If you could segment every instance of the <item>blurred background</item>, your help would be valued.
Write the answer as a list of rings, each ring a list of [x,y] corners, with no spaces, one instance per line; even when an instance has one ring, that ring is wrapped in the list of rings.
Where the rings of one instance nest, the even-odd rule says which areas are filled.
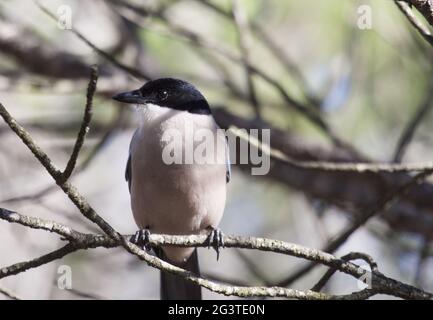
[[[431,47],[416,33],[392,1],[322,1],[280,0],[198,1],[192,0],[164,1],[102,0],[40,1],[54,15],[54,19],[30,0],[1,0],[0,5],[0,101],[62,169],[66,165],[81,122],[91,64],[98,64],[100,72],[91,128],[72,181],[102,217],[121,233],[132,234],[137,230],[130,209],[128,188],[123,176],[130,140],[136,124],[135,111],[110,99],[114,93],[137,88],[147,80],[164,76],[177,77],[194,83],[207,98],[221,127],[271,128],[271,145],[297,161],[366,162],[425,162],[432,159],[431,112],[433,88]],[[321,249],[358,215],[373,206],[396,187],[411,177],[405,174],[364,174],[302,170],[274,161],[267,176],[251,176],[249,165],[234,166],[222,228],[226,234],[273,238]],[[29,299],[157,299],[159,295],[159,273],[119,248],[80,251],[41,267],[1,280],[0,284]],[[355,250],[367,253],[377,260],[381,273],[432,291],[433,282],[430,240],[433,236],[433,185],[427,181],[413,188],[397,202],[356,231],[335,253],[340,256]],[[85,232],[100,232],[97,228],[83,218],[21,142],[2,120],[0,124],[0,206],[24,214],[58,221]],[[199,249],[202,273],[211,278],[235,284],[262,285],[280,284],[300,289],[310,288],[327,269],[319,267],[292,282],[292,275],[307,262],[291,257],[247,250],[224,249],[217,264],[214,250]],[[31,259],[60,247],[62,243],[58,236],[0,221],[0,267]],[[341,294],[359,290],[359,282],[337,273],[323,290]],[[60,290],[57,285],[61,265],[72,267],[72,290]],[[204,298],[227,298],[204,290]]]

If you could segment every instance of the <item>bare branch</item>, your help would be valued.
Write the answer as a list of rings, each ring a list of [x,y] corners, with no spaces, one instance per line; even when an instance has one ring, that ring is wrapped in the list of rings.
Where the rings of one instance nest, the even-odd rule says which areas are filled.
[[[414,14],[411,7],[409,6],[407,2],[403,1],[395,1],[395,3],[400,10],[406,17],[408,20],[412,25],[427,42],[432,46],[433,46],[433,37],[429,29],[420,21],[417,18]]]
[[[422,121],[429,112],[433,106],[432,100],[433,98],[433,78],[430,78],[429,83],[427,87],[427,92],[425,97],[413,116],[407,125],[399,139],[397,145],[396,149],[394,154],[393,161],[399,163],[402,159],[407,148],[413,138],[415,132]]]
[[[417,8],[418,11],[422,14],[432,27],[433,27],[433,2],[430,0],[409,0],[409,1],[413,6]]]
[[[361,259],[368,263],[370,266],[371,271],[376,272],[378,271],[377,263],[374,261],[372,257],[363,253],[357,252],[353,252],[341,257],[342,260],[347,261],[351,261]],[[332,275],[338,270],[334,268],[330,268],[318,282],[318,283],[313,286],[312,291],[320,291],[326,284],[332,276]]]
[[[67,292],[82,299],[101,300],[110,300],[109,298],[100,296],[100,295],[95,294],[83,291],[75,288],[70,288],[72,289],[68,289]]]
[[[21,300],[23,299],[8,289],[2,286],[0,286],[0,293],[1,293],[9,298],[13,300]]]
[[[4,106],[0,102],[0,114],[4,120],[16,135],[20,138],[33,154],[44,167],[47,171],[56,181],[60,179],[61,173],[53,164],[51,160],[48,156],[33,140],[27,131],[20,125],[16,121],[9,113]]]
[[[33,217],[27,216],[22,215],[12,211],[0,207],[0,219],[13,223],[17,223],[31,228],[44,230],[55,233],[71,241],[75,241],[78,240],[79,236],[75,231],[68,227],[64,225],[55,222]]]
[[[249,29],[246,15],[245,14],[240,5],[238,0],[232,0],[232,14],[235,24],[238,36],[238,42],[242,57],[242,60],[245,71],[249,98],[251,104],[254,109],[257,118],[260,118],[260,108],[253,80],[253,74],[249,65],[251,65],[249,54]]]
[[[431,249],[431,240],[429,239],[424,238],[418,251],[418,259],[416,268],[415,272],[414,281],[415,285],[421,287],[423,282],[423,278],[424,268],[428,259]]]
[[[0,279],[6,277],[20,273],[28,270],[32,268],[35,268],[61,258],[79,249],[73,243],[69,243],[61,248],[51,252],[47,254],[31,260],[14,264],[6,267],[2,267],[0,270]]]
[[[130,10],[134,10],[133,14],[145,14],[145,17],[151,16],[165,23],[175,35],[156,29],[151,25],[137,19],[133,21],[144,29],[148,30],[179,40],[183,40],[219,54],[232,61],[243,64],[242,57],[223,47],[219,44],[212,41],[189,29],[175,23],[170,20],[160,11],[156,11],[146,10],[141,7],[130,4],[120,0],[107,0],[117,5],[121,5]],[[306,105],[292,97],[278,81],[249,62],[248,67],[251,72],[259,77],[273,87],[280,95],[288,107],[292,108],[307,119],[313,124],[332,141],[335,145],[347,146],[347,144],[338,137],[332,130],[332,129],[321,116],[317,110],[308,105]]]
[[[9,126],[21,139],[24,143],[44,167],[63,191],[80,211],[83,215],[96,224],[108,234],[110,234],[115,239],[122,238],[103,218],[98,215],[90,205],[78,192],[70,183],[66,182],[61,179],[61,172],[53,165],[51,160],[46,153],[41,150],[36,144],[31,137],[22,126],[18,124],[14,118],[10,115],[4,106],[0,102],[0,114]]]
[[[107,60],[120,69],[137,78],[147,80],[151,79],[151,76],[138,69],[128,66],[120,62],[110,54],[99,48],[95,45],[89,40],[80,32],[74,28],[68,29],[73,33],[90,47],[98,54]],[[49,10],[38,1],[34,0],[35,4],[45,13],[55,21],[57,21],[56,15]]]
[[[0,114],[13,132],[20,138],[82,214],[101,228],[105,234],[84,234],[60,224],[36,218],[26,217],[4,209],[0,209],[0,218],[29,227],[56,233],[69,242],[64,247],[32,260],[19,263],[0,269],[0,278],[16,274],[60,258],[74,251],[99,247],[109,248],[122,246],[126,250],[156,269],[176,275],[217,293],[242,297],[279,297],[305,299],[365,299],[378,293],[391,295],[407,299],[432,299],[432,294],[387,277],[378,271],[374,261],[364,254],[345,256],[344,260],[322,251],[272,239],[231,236],[224,236],[225,246],[230,247],[259,250],[283,254],[319,263],[357,278],[365,275],[365,271],[355,264],[347,260],[362,257],[372,264],[372,288],[345,295],[331,295],[310,290],[302,291],[275,286],[271,287],[259,286],[255,287],[224,285],[194,274],[151,255],[130,242],[127,237],[118,232],[94,210],[83,196],[67,181],[73,171],[90,123],[92,101],[96,86],[96,75],[89,85],[85,115],[70,159],[63,173],[57,169],[48,156],[33,140],[23,127],[19,125],[2,104],[0,104]],[[323,163],[301,163],[288,157],[283,153],[260,144],[261,149],[275,160],[303,169],[341,172],[398,173],[413,171],[419,172],[415,177],[398,186],[375,205],[364,212],[336,239],[330,242],[328,246],[330,252],[334,251],[354,232],[372,217],[382,211],[386,211],[398,198],[433,172],[433,164],[427,164],[421,167],[416,165],[390,165],[357,163],[353,164]],[[291,97],[279,82],[249,63],[246,50],[241,58],[229,52],[226,56],[236,62],[242,61],[248,72],[249,80],[252,84],[252,75],[258,76],[273,86],[281,95],[286,103],[309,119],[337,145],[345,145],[333,132],[317,111]],[[207,235],[175,236],[153,234],[150,238],[150,244],[154,246],[166,245],[188,247],[203,247],[208,245]],[[151,13],[166,23],[179,35],[200,46],[215,50],[215,45],[194,32],[171,23],[162,12]],[[94,46],[80,33],[74,29],[71,31],[101,55],[126,72],[142,78],[146,77],[143,73],[120,63],[115,58]],[[51,18],[56,18],[54,14],[38,4]],[[249,95],[255,95],[251,85]],[[322,282],[330,278],[331,270]],[[242,37],[241,25],[238,26],[240,37]],[[252,139],[245,137],[250,143]]]
[[[84,171],[107,143],[112,137],[114,133],[118,130],[122,120],[125,109],[120,107],[117,114],[108,126],[106,130],[103,134],[99,141],[85,157],[81,164],[80,163],[72,173],[72,175],[76,175]],[[32,201],[37,200],[45,196],[54,191],[58,190],[55,184],[51,184],[38,191],[23,195],[2,199],[0,201],[5,204],[23,201]]]
[[[272,161],[269,172],[266,178],[283,183],[297,192],[301,191],[313,199],[319,199],[341,209],[349,216],[356,215],[379,203],[384,193],[410,180],[413,176],[403,173],[382,173],[347,171],[329,171],[317,169],[312,170],[289,164],[283,161]],[[374,161],[361,155],[351,153],[344,148],[325,149],[318,145],[308,144],[293,133],[272,127],[268,122],[242,118],[221,108],[216,108],[213,113],[219,125],[223,128],[234,126],[248,130],[254,128],[270,128],[270,142],[271,148],[283,153],[289,158],[297,161],[301,164],[322,162],[323,163],[331,162],[335,164],[368,163],[373,163]],[[388,212],[381,216],[393,230],[397,230],[419,234],[429,237],[433,236],[433,226],[431,218],[433,205],[433,185],[427,181],[415,186],[408,192],[400,197],[399,203],[389,208]],[[237,166],[249,175],[253,163]]]
[[[180,268],[176,267],[148,254],[131,243],[132,251],[140,258],[156,268],[182,276],[212,291],[224,294],[246,297],[277,297],[312,299],[328,299],[363,298],[379,293],[389,294],[408,299],[417,298],[421,299],[432,298],[431,294],[384,276],[379,272],[375,263],[368,255],[360,253],[347,255],[348,261],[357,258],[361,258],[369,262],[372,267],[371,276],[373,288],[365,292],[361,291],[350,295],[339,296],[331,295],[323,295],[313,291],[300,291],[278,287],[243,287],[218,284],[202,277],[198,277]],[[0,269],[0,278],[15,274],[62,257],[67,254],[77,250],[100,247],[111,248],[121,246],[129,239],[130,235],[124,235],[117,239],[98,234],[84,234],[55,222],[24,216],[14,212],[12,221],[10,217],[11,211],[4,209],[0,209],[0,218],[34,228],[53,232],[72,240],[69,244],[60,249],[39,258]],[[272,239],[224,235],[225,247],[232,248],[252,249],[288,255],[316,262],[330,267],[357,278],[364,276],[365,270],[354,264],[319,250],[309,248],[295,244]],[[174,236],[170,235],[150,234],[149,244],[154,247],[165,245],[187,247],[208,247],[208,235]]]
[[[431,169],[420,173],[406,183],[387,195],[377,205],[371,209],[360,213],[358,217],[352,224],[347,227],[335,238],[330,241],[322,250],[325,252],[333,253],[356,231],[370,219],[381,212],[386,212],[388,208],[392,206],[397,200],[415,185],[421,182],[429,175],[433,174],[433,169]],[[282,286],[288,286],[306,274],[316,266],[316,264],[311,263],[299,269],[287,278],[277,283]]]
[[[82,61],[80,57],[60,50],[56,50],[48,46],[41,45],[41,39],[34,35],[30,29],[23,27],[14,25],[8,21],[4,21],[4,16],[0,24],[0,50],[2,54],[9,56],[15,60],[20,66],[33,73],[52,78],[67,78],[77,80],[87,76],[88,66]]]
[[[76,165],[77,158],[82,147],[86,136],[89,130],[89,126],[92,116],[92,107],[93,97],[95,93],[98,75],[97,65],[91,68],[91,73],[89,82],[87,90],[87,98],[86,103],[83,120],[71,155],[65,169],[62,174],[62,180],[67,181],[71,175]]]
[[[284,67],[288,72],[298,83],[301,91],[307,91],[303,93],[310,103],[314,105],[318,103],[317,99],[311,95],[308,91],[308,84],[304,76],[301,71],[298,67],[287,55],[284,51],[272,38],[266,31],[262,26],[255,21],[251,21],[250,25],[252,30],[255,34],[258,39],[260,39],[265,46],[273,55]],[[208,0],[202,0],[198,2],[204,5],[220,15],[229,19],[232,19],[232,15],[228,12]]]
[[[249,272],[257,278],[263,285],[268,286],[272,286],[272,281],[268,280],[266,275],[265,274],[254,261],[250,261],[252,260],[241,250],[237,249],[236,251],[237,255],[242,261],[247,268]]]
[[[336,172],[376,173],[396,173],[419,172],[429,171],[433,170],[433,162],[429,162],[420,164],[399,164],[377,163],[343,163],[319,161],[298,161],[291,158],[281,151],[264,144],[255,137],[248,135],[245,131],[240,129],[233,125],[230,128],[230,132],[242,139],[248,141],[248,143],[258,148],[273,159],[283,162],[291,166],[302,169]]]

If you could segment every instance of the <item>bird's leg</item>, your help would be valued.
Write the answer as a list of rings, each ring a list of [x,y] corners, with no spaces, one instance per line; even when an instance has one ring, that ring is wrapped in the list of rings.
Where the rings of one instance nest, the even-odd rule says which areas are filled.
[[[151,245],[149,244],[150,238],[150,233],[149,226],[147,226],[143,229],[138,230],[130,239],[130,243],[131,242],[135,244],[141,248],[147,250],[145,251],[150,251],[151,249]]]
[[[224,235],[222,231],[218,228],[212,227],[214,226],[210,226],[206,229],[210,230],[210,232],[208,238],[208,248],[211,247],[216,251],[217,255],[217,262],[219,258],[220,248],[224,248],[224,241],[223,237]]]

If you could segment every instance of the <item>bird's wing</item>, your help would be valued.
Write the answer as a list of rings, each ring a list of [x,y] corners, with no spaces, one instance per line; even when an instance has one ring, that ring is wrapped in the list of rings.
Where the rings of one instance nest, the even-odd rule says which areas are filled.
[[[131,157],[131,145],[134,138],[137,132],[137,130],[136,130],[132,138],[129,149],[129,154],[126,166],[125,173],[125,179],[128,183],[129,192],[131,190],[132,176]]]
[[[231,167],[230,156],[230,152],[228,144],[228,139],[226,136],[226,153],[225,151],[226,157],[226,183],[229,183],[231,179]]]
[[[131,184],[132,180],[131,169],[131,155],[129,154],[126,166],[125,173],[125,180],[126,180],[128,184],[129,192],[131,189]]]

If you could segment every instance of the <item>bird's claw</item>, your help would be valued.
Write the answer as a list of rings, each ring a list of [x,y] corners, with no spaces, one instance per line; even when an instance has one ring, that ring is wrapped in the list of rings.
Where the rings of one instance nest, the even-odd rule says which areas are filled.
[[[151,250],[150,239],[150,232],[148,228],[144,228],[146,229],[142,229],[138,230],[130,239],[130,243],[131,242],[135,244],[144,250],[149,251]]]
[[[212,247],[215,250],[217,254],[217,262],[219,258],[220,248],[224,248],[224,235],[222,231],[220,229],[216,228],[210,227],[210,232],[208,238],[208,248]]]

